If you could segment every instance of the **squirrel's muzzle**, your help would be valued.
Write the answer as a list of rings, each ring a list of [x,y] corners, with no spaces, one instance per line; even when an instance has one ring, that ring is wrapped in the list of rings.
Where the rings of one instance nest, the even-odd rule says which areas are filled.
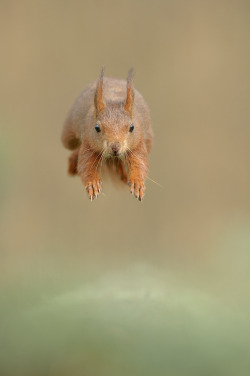
[[[110,147],[113,155],[116,156],[120,154],[121,146],[119,142],[116,142],[112,144],[111,143]]]

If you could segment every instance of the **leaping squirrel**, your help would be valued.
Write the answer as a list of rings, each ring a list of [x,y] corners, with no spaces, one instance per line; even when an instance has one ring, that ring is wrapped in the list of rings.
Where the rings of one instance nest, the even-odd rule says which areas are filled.
[[[73,151],[69,158],[68,172],[72,175],[78,174],[81,178],[90,199],[97,198],[101,191],[100,166],[104,163],[109,166],[112,159],[116,173],[120,175],[121,179],[129,185],[131,193],[139,200],[143,200],[145,189],[145,181],[148,171],[148,156],[153,140],[153,134],[148,106],[142,96],[133,86],[133,75],[131,69],[126,80],[104,77],[104,69],[103,67],[99,79],[85,87],[74,103],[66,119],[62,134],[62,142],[65,147]]]

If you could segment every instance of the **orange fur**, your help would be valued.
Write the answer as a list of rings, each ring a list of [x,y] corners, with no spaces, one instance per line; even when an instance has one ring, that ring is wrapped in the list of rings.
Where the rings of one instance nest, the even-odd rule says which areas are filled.
[[[142,96],[133,86],[132,71],[128,75],[127,81],[105,77],[103,68],[99,79],[85,88],[74,103],[65,122],[62,134],[62,141],[65,147],[73,151],[69,159],[69,173],[73,175],[77,173],[81,178],[90,199],[97,198],[101,190],[100,170],[103,163],[108,164],[111,159],[114,161],[117,173],[123,181],[129,184],[131,193],[141,201],[145,191],[145,181],[148,170],[148,154],[152,145],[153,135],[148,107]]]
[[[104,68],[102,68],[101,74],[99,79],[97,83],[96,91],[95,93],[94,100],[96,111],[97,114],[101,112],[104,108],[105,106],[103,100],[103,84]]]
[[[133,73],[131,69],[130,71],[127,80],[127,94],[126,101],[124,107],[125,109],[130,115],[132,117],[133,110],[134,98],[133,79],[132,74]]]

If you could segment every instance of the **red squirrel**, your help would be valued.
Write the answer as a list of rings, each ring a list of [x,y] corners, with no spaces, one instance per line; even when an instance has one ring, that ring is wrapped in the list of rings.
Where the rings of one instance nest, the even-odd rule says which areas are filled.
[[[85,87],[74,103],[66,119],[62,134],[62,142],[65,147],[73,151],[69,158],[68,172],[72,175],[78,174],[81,178],[91,201],[101,193],[100,168],[103,163],[110,167],[110,160],[115,166],[115,171],[130,188],[130,192],[140,201],[143,199],[145,190],[145,181],[148,171],[148,156],[153,140],[153,134],[148,106],[142,96],[133,86],[133,73],[131,69],[126,80],[104,77],[104,69],[103,67],[99,79]]]

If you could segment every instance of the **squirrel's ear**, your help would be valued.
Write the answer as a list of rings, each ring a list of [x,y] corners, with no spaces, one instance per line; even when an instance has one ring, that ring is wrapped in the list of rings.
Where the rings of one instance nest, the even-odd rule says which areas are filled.
[[[128,72],[127,83],[127,95],[124,107],[127,112],[132,116],[134,99],[133,79],[133,69],[130,69],[129,74]]]
[[[104,71],[104,67],[102,67],[101,74],[98,81],[97,82],[96,91],[95,93],[94,102],[97,114],[104,109],[105,105],[103,101],[103,83]]]

